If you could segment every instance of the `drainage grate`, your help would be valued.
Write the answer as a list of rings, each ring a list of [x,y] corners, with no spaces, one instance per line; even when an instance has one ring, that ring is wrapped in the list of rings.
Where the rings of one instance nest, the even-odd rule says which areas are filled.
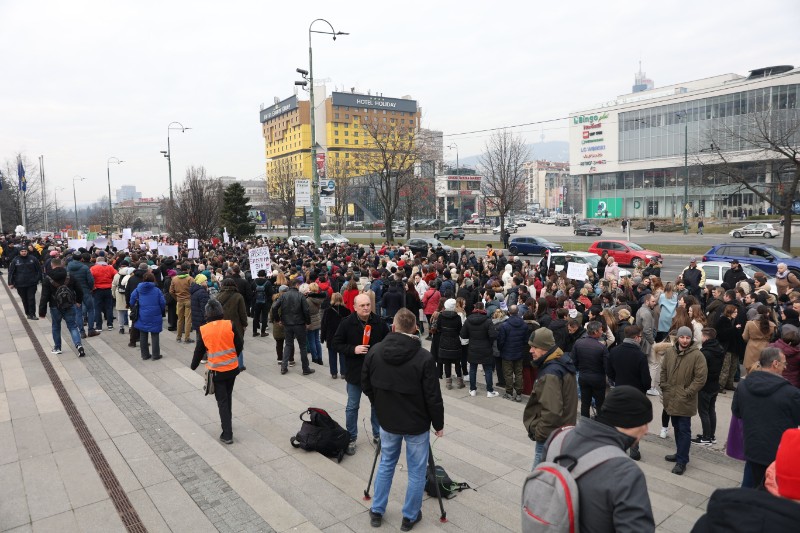
[[[134,533],[146,533],[147,531],[138,514],[125,493],[114,473],[85,423],[82,417],[68,393],[27,320],[23,320],[22,323],[35,349],[38,356],[50,379],[77,433],[89,456],[109,495],[127,531]],[[21,320],[23,315],[19,304],[13,296],[4,278],[0,278]]]

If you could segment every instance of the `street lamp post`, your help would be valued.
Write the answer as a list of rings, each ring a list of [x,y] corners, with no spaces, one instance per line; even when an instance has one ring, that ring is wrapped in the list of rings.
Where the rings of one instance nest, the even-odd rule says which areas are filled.
[[[171,210],[173,203],[173,189],[172,180],[171,159],[170,134],[170,130],[176,130],[180,129],[182,133],[193,128],[184,126],[179,121],[173,121],[168,125],[167,132],[167,141],[168,147],[167,151],[161,151],[161,153],[168,161],[169,182],[170,208]],[[172,125],[178,125],[175,127]]]
[[[107,171],[108,193],[109,212],[108,229],[109,234],[111,234],[113,221],[112,202],[111,197],[110,174],[110,163],[120,164],[125,161],[113,156],[107,159]]]
[[[330,22],[321,18],[312,21],[308,29],[309,39],[309,70],[307,73],[301,69],[297,69],[297,72],[304,76],[308,75],[310,107],[311,147],[312,191],[313,225],[314,223],[314,240],[317,245],[320,243],[320,208],[319,185],[319,178],[316,165],[316,155],[317,149],[315,131],[315,110],[314,93],[313,70],[313,58],[311,38],[311,34],[315,33],[331,35],[335,41],[337,36],[342,35],[349,35],[349,33],[343,32],[336,32]],[[331,31],[325,31],[313,30],[312,28],[315,23],[320,21],[326,23],[329,27]],[[299,81],[298,85],[304,84]]]
[[[64,190],[64,186],[57,186],[54,191],[55,209],[56,225],[56,229],[59,233],[61,231],[59,214],[58,199],[58,191]]]
[[[685,158],[684,162],[685,174],[684,187],[683,210],[683,229],[684,235],[688,235],[688,183],[689,179],[688,164],[688,128],[687,111],[676,114],[683,119],[684,124]]]
[[[74,203],[75,225],[75,230],[78,231],[79,229],[78,218],[77,203],[76,198],[75,181],[83,181],[86,179],[80,176],[76,176],[72,178],[73,184],[73,195]]]
[[[459,179],[458,190],[458,199],[459,203],[458,214],[458,224],[461,225],[463,218],[463,199],[461,196],[460,183]],[[455,142],[448,145],[448,149],[455,149],[457,158],[456,165],[456,173],[460,175],[460,171],[458,146]],[[445,221],[447,221],[447,214],[445,211]]]

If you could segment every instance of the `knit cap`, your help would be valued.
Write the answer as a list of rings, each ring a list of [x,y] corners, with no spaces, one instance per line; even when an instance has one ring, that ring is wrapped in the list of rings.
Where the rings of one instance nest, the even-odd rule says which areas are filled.
[[[551,330],[545,327],[541,327],[534,332],[529,339],[528,344],[533,347],[545,350],[548,350],[554,346],[555,342],[553,334]]]
[[[681,326],[677,331],[677,336],[679,337],[686,336],[691,338],[693,335],[692,331],[689,327],[685,326]]]
[[[444,305],[444,309],[448,311],[454,311],[456,306],[456,300],[451,298],[451,299],[446,300],[445,304]]]
[[[198,274],[194,279],[195,283],[199,285],[200,284],[207,281],[208,278],[203,274]]]
[[[795,500],[800,500],[800,429],[795,428],[789,429],[784,432],[776,454],[775,467],[776,479],[779,494],[783,497]]]
[[[652,404],[645,394],[632,386],[623,385],[614,387],[606,397],[596,418],[598,422],[614,427],[627,428],[635,428],[649,423],[653,418]]]

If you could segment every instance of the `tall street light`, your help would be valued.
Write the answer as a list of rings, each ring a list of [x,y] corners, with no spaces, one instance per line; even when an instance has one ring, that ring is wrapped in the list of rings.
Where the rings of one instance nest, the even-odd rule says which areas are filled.
[[[56,230],[60,233],[61,229],[60,224],[59,214],[58,199],[58,192],[65,189],[63,186],[57,186],[54,191],[55,208],[56,226]]]
[[[314,234],[314,239],[317,246],[320,242],[320,217],[319,178],[316,163],[316,158],[317,146],[315,136],[315,112],[314,93],[313,70],[313,57],[311,39],[311,33],[331,35],[335,41],[337,36],[342,35],[349,35],[349,33],[343,32],[336,32],[330,22],[324,19],[320,18],[312,21],[309,27],[308,33],[309,37],[309,71],[307,72],[302,69],[296,69],[307,81],[309,87],[310,103],[311,150],[312,186],[312,195]],[[316,22],[323,22],[328,25],[330,31],[324,30],[320,31],[311,29]],[[296,85],[305,85],[305,82],[296,82]]]
[[[170,201],[170,205],[172,205],[173,199],[172,172],[171,169],[171,158],[170,135],[170,130],[181,130],[182,134],[187,130],[193,129],[191,127],[187,127],[183,126],[180,122],[174,121],[168,125],[167,131],[167,135],[168,147],[167,151],[161,151],[164,157],[168,159],[169,177],[169,185]]]
[[[120,164],[125,161],[113,156],[107,159],[107,169],[108,191],[109,214],[108,227],[108,233],[111,234],[112,230],[113,219],[112,204],[111,196],[110,175],[110,163]]]
[[[463,202],[463,198],[461,197],[460,182],[459,180],[458,191],[459,196],[458,199],[459,203],[458,212],[458,225],[462,224],[463,211],[462,206]],[[452,150],[452,148],[456,150],[457,165],[456,170],[456,174],[460,174],[459,156],[458,149],[458,145],[455,143],[450,143],[447,147]],[[447,221],[447,209],[445,205],[445,221]]]
[[[684,191],[683,208],[683,229],[684,235],[688,235],[688,183],[689,179],[688,164],[688,127],[687,113],[686,111],[675,114],[683,119],[684,125],[685,155],[684,167],[685,169]]]
[[[86,179],[77,175],[72,178],[73,184],[73,191],[74,205],[75,223],[75,227],[76,233],[79,229],[77,205],[75,187],[75,181],[83,181]]]

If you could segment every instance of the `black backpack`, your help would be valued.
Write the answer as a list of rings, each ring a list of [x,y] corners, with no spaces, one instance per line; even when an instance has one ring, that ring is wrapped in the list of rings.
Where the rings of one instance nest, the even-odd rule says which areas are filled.
[[[291,445],[296,448],[301,448],[307,451],[316,451],[328,457],[335,457],[340,463],[350,440],[350,434],[336,422],[324,409],[309,407],[307,411],[301,413],[299,417],[303,423],[300,430],[295,436],[290,438]],[[309,421],[304,418],[305,414],[309,414]]]
[[[267,300],[266,295],[266,283],[261,284],[256,284],[255,293],[255,303],[266,303]]]
[[[55,307],[61,311],[67,311],[72,308],[73,308],[76,303],[76,296],[74,291],[68,286],[69,281],[69,277],[68,275],[62,284],[56,284],[52,279],[50,280],[51,284],[55,289],[54,299],[56,304]]]
[[[430,496],[437,497],[436,486],[437,481],[439,485],[439,493],[443,498],[450,499],[456,496],[458,492],[471,488],[469,484],[465,482],[458,483],[453,481],[446,472],[442,466],[435,465],[436,482],[429,467],[427,471],[425,490]]]

